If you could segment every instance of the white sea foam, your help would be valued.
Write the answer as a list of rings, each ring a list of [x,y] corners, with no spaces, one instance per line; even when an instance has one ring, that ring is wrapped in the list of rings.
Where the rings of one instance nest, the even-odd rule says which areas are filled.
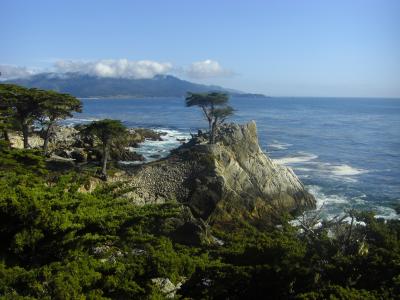
[[[145,160],[144,162],[140,162],[137,164],[154,161],[167,156],[170,152],[172,150],[180,146],[183,140],[187,141],[190,137],[190,134],[181,131],[161,128],[162,129],[153,129],[157,132],[164,133],[166,134],[161,136],[162,141],[158,141],[146,140],[140,144],[138,148],[132,148],[131,151],[134,151],[144,156]]]
[[[97,118],[69,118],[62,122],[68,126],[71,126],[83,123],[89,123],[91,122],[101,120]]]
[[[319,157],[316,155],[304,152],[299,152],[297,156],[286,157],[275,159],[274,160],[275,163],[286,165],[294,164],[307,162],[315,159]]]
[[[306,172],[310,172],[314,170],[313,169],[304,167],[294,167],[293,169],[296,171]]]
[[[335,175],[340,176],[352,176],[362,174],[367,172],[367,170],[359,169],[352,167],[346,164],[341,164],[343,165],[334,165],[330,167],[330,171]]]
[[[370,172],[364,169],[358,168],[353,167],[347,164],[336,164],[320,162],[315,162],[315,172],[320,176],[328,177],[333,180],[339,181],[354,182],[358,182],[357,176],[363,174]]]
[[[322,206],[326,206],[334,204],[344,204],[349,203],[349,199],[343,196],[337,195],[326,195],[326,194],[322,192],[322,188],[318,186],[314,185],[310,185],[312,186],[307,186],[308,191],[316,198],[317,202],[317,209],[321,208]]]
[[[365,204],[366,195],[364,194],[354,197],[348,197],[341,195],[328,195],[323,192],[321,187],[315,185],[305,186],[311,194],[316,198],[317,204],[316,202],[317,210],[321,209],[321,216],[327,219],[330,219],[338,215],[344,215],[344,209],[347,208]],[[375,218],[394,219],[399,219],[400,215],[397,214],[395,210],[389,207],[385,206],[374,206],[369,208],[376,213]]]
[[[286,158],[283,159],[283,163],[288,164],[294,164],[290,166],[296,171],[307,173],[315,173],[316,176],[321,177],[325,177],[337,181],[356,182],[358,181],[357,176],[363,174],[370,172],[370,170],[367,170],[353,167],[347,164],[337,164],[317,161],[315,160],[309,160],[309,156],[304,158],[308,158],[303,160],[295,158],[287,160]],[[279,158],[278,163],[280,159]]]
[[[396,213],[396,211],[392,208],[385,206],[377,206],[375,209],[376,213],[375,217],[377,218],[392,219],[400,219],[400,215]]]
[[[267,146],[267,149],[270,150],[284,150],[289,149],[287,148],[293,145],[291,144],[279,142],[275,140],[273,140],[271,144],[270,142]]]
[[[356,182],[357,180],[355,177],[358,175],[364,174],[370,171],[359,168],[354,167],[347,164],[339,164],[323,162],[316,160],[318,157],[317,155],[310,153],[302,152],[298,152],[296,155],[274,159],[276,163],[290,166],[296,171],[306,173],[310,173],[314,172],[319,176],[327,177],[333,180],[345,181],[350,182]]]
[[[139,165],[144,163],[141,161],[120,161],[117,163],[119,163],[123,165]]]

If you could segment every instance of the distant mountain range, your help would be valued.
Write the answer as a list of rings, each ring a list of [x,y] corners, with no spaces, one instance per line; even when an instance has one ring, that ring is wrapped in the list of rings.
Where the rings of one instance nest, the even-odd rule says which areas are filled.
[[[180,97],[185,95],[189,92],[207,92],[214,91],[225,92],[236,97],[266,97],[265,95],[259,94],[252,94],[212,85],[205,85],[194,83],[169,75],[157,75],[150,79],[105,78],[77,73],[65,73],[61,74],[55,73],[43,73],[17,79],[2,81],[5,83],[13,83],[28,87],[32,87],[72,94],[77,97],[86,98],[101,98],[156,97]]]

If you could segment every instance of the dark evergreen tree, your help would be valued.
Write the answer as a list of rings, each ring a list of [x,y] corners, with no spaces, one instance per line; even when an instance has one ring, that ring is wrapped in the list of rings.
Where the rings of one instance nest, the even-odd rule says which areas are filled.
[[[229,97],[226,93],[213,92],[211,93],[189,93],[185,99],[187,107],[197,106],[201,108],[205,118],[207,120],[209,129],[209,143],[211,144],[215,143],[215,134],[218,127],[221,124],[230,116],[234,114],[234,109],[228,105]]]
[[[41,113],[39,117],[41,123],[44,127],[45,132],[43,149],[46,155],[48,148],[48,144],[55,125],[56,125],[57,121],[64,119],[68,117],[72,117],[72,112],[81,112],[82,108],[82,104],[80,100],[68,94],[62,94],[52,91],[47,91],[39,90],[36,94],[39,100],[40,110]]]
[[[81,102],[76,98],[68,94],[61,94],[54,91],[48,91],[36,89],[29,89],[11,84],[0,84],[0,128],[3,132],[3,136],[7,139],[7,130],[15,122],[18,128],[22,131],[24,144],[24,148],[29,148],[28,138],[32,126],[35,121],[39,121],[44,127],[45,131],[45,135],[43,148],[45,153],[47,152],[49,139],[53,130],[55,123],[60,120],[72,116],[72,112],[80,112],[82,107]]]
[[[101,144],[102,152],[102,166],[101,173],[104,178],[107,178],[107,163],[110,153],[110,147],[112,143],[116,140],[123,141],[128,134],[127,129],[119,120],[104,119],[102,120],[93,122],[82,128],[82,133],[86,135],[91,135],[96,137],[100,140]]]
[[[40,99],[36,95],[38,89],[29,89],[21,87],[17,85],[9,84],[0,84],[0,97],[2,106],[5,106],[12,111],[12,116],[21,130],[23,135],[23,142],[24,148],[29,148],[28,138],[32,126],[34,122],[41,114],[40,106],[39,103]]]

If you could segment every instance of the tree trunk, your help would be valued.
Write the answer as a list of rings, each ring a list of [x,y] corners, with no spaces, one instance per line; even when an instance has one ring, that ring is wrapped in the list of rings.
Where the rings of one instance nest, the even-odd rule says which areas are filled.
[[[210,119],[208,120],[209,126],[209,131],[211,134],[212,128],[212,119]]]
[[[29,138],[29,125],[27,124],[23,124],[22,127],[23,141],[23,145],[24,149],[28,149],[29,147],[28,136]]]
[[[50,122],[47,129],[45,133],[45,137],[43,146],[44,154],[47,155],[48,149],[48,145],[49,141],[53,128],[54,123],[52,122]]]
[[[104,144],[106,145],[103,145],[103,149],[102,166],[102,170],[101,172],[103,176],[107,177],[107,161],[109,154],[109,152],[108,145]]]
[[[214,144],[215,142],[215,133],[216,121],[217,121],[215,117],[214,112],[215,106],[214,108],[214,103],[211,103],[211,108],[209,122],[210,120],[210,131],[209,144]]]
[[[214,113],[214,105],[215,104],[211,103],[211,110],[209,116],[210,127],[210,131],[212,131],[215,123],[215,120],[212,120],[215,118]]]
[[[205,107],[202,107],[202,108],[204,115],[208,122],[209,128],[208,127],[209,131],[210,132],[211,132],[212,124],[212,119],[207,111]]]
[[[6,142],[10,142],[10,140],[9,135],[7,130],[3,130],[3,135]]]
[[[214,144],[215,142],[215,137],[217,126],[217,120],[214,120],[214,122],[212,122],[210,135],[209,144]]]

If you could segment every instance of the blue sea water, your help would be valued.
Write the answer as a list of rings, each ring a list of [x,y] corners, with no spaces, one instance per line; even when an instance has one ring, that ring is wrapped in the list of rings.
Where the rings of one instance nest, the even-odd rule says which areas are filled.
[[[231,121],[243,123],[253,120],[257,121],[258,132],[261,148],[273,159],[292,168],[306,186],[316,197],[326,216],[335,215],[347,208],[353,208],[374,210],[379,217],[394,218],[399,217],[392,208],[394,204],[400,203],[400,99],[322,98],[232,98],[231,105],[237,110]],[[183,98],[151,98],[149,99],[83,99],[84,108],[83,113],[77,115],[68,122],[79,122],[105,118],[121,119],[128,127],[147,127],[167,131],[166,141],[159,143],[146,143],[140,151],[149,156],[159,151],[167,152],[179,144],[175,137],[184,137],[200,128],[204,128],[206,124],[198,108],[185,108]]]

